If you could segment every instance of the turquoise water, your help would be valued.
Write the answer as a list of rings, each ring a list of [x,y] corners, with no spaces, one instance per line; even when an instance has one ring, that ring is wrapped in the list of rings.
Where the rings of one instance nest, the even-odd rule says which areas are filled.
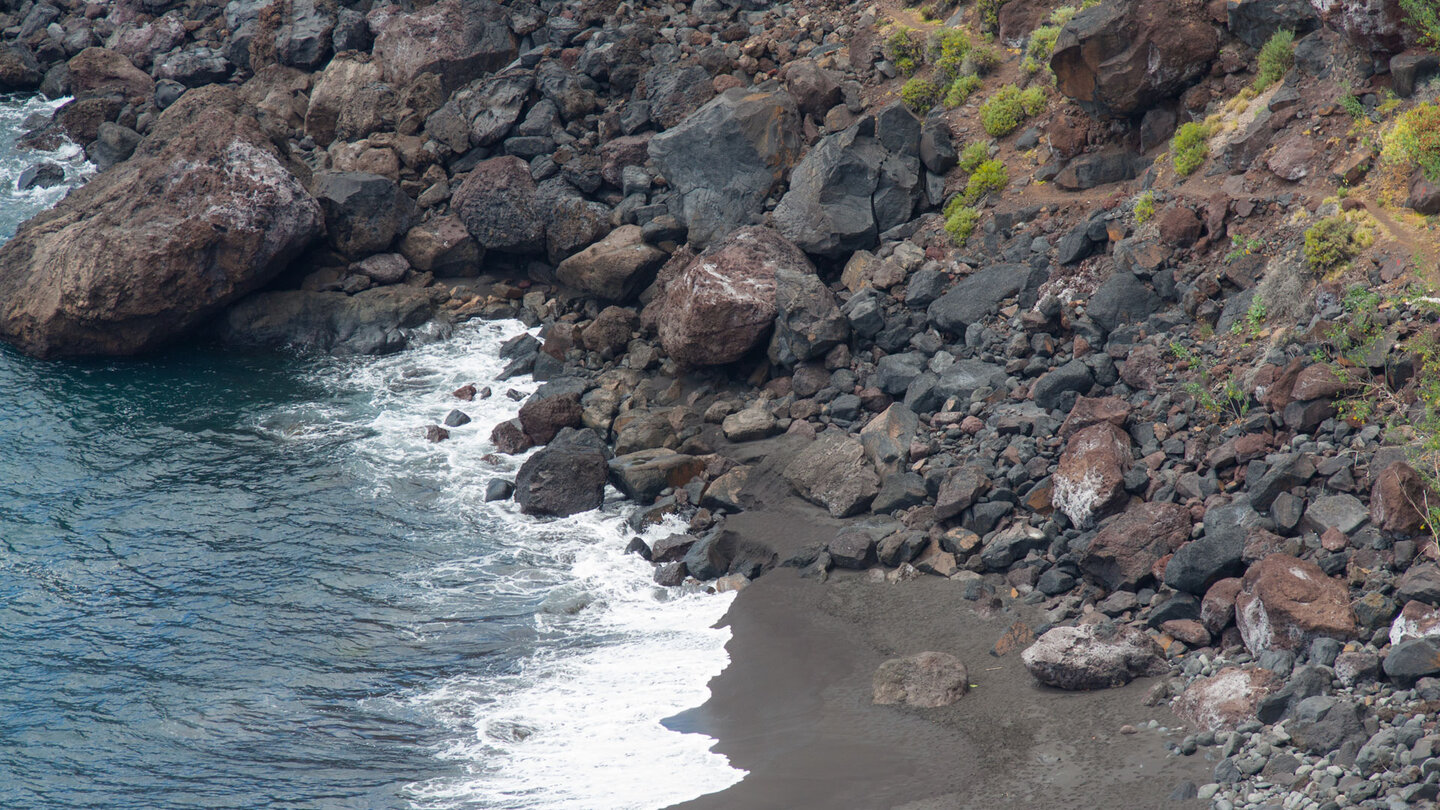
[[[0,347],[0,806],[8,808],[352,807],[656,808],[724,787],[740,778],[700,735],[667,732],[660,720],[706,699],[705,682],[724,667],[726,631],[711,629],[730,597],[674,593],[652,586],[648,564],[625,554],[624,505],[614,497],[602,511],[548,523],[522,517],[508,504],[484,504],[484,484],[495,475],[512,476],[520,460],[490,455],[489,430],[518,408],[508,396],[460,404],[448,392],[468,382],[531,391],[532,381],[495,382],[498,345],[524,327],[511,322],[463,326],[455,339],[384,358],[333,359],[188,348],[137,360],[45,364]],[[15,154],[0,136],[0,237],[64,193],[16,196],[12,177],[35,155]],[[422,429],[459,405],[475,420],[443,444],[426,443]],[[0,123],[13,126],[40,102],[0,104]],[[84,163],[70,154],[70,170],[83,180]]]

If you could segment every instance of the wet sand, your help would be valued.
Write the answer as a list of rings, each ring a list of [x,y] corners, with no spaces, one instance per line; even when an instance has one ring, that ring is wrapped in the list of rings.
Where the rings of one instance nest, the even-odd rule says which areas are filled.
[[[672,719],[671,726],[717,737],[716,749],[750,774],[733,788],[676,806],[676,810],[801,808],[939,810],[1047,806],[1114,810],[1201,807],[1206,803],[1167,799],[1181,782],[1207,783],[1215,765],[1202,753],[1188,758],[1168,755],[1165,742],[1178,742],[1185,733],[1167,708],[1142,705],[1154,679],[1094,693],[1068,693],[1039,686],[1022,666],[1019,649],[999,658],[989,655],[993,644],[1017,619],[1038,625],[1038,611],[1007,598],[982,616],[958,583],[930,576],[906,583],[874,582],[859,572],[834,572],[828,582],[800,578],[793,569],[778,569],[760,578],[738,595],[723,623],[732,627],[729,667],[711,683],[711,700]],[[955,653],[967,666],[973,690],[953,706],[923,710],[871,704],[871,677],[881,661],[927,650]],[[803,545],[828,539],[839,524],[807,504],[773,499],[765,510],[732,516],[729,527],[775,546],[783,558]],[[1142,726],[1151,719],[1173,730],[1166,734]],[[1125,723],[1141,727],[1138,734],[1120,734]]]

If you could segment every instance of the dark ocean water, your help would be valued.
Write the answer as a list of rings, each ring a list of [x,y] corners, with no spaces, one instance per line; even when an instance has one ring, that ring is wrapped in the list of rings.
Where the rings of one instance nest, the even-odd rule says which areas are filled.
[[[497,346],[524,327],[503,323],[462,326],[456,339],[388,357],[343,360],[185,348],[139,360],[43,364],[0,347],[0,808],[356,807],[655,808],[723,787],[740,778],[700,735],[667,732],[660,719],[705,700],[705,682],[724,666],[726,631],[712,630],[729,597],[676,595],[651,586],[648,567],[624,549],[623,504],[560,522],[520,517],[509,504],[483,504],[484,483],[495,475],[513,475],[519,460],[490,457],[489,430],[518,407],[504,395],[466,405],[448,394],[467,381],[532,391],[529,380],[495,384]],[[0,104],[0,237],[62,194],[16,195],[13,177],[39,157],[9,149],[19,122],[40,102]],[[424,442],[421,430],[459,403],[476,420],[439,445]],[[71,155],[71,171],[83,177],[83,162]]]

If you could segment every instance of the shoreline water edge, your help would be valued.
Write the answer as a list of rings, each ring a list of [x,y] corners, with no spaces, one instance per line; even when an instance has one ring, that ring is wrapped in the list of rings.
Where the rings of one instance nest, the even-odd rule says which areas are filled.
[[[1434,807],[1440,795],[1440,321],[1434,308],[1440,208],[1440,29],[1432,3],[1145,0],[876,0],[0,0],[0,92],[30,94],[9,108],[1,177],[19,203],[1,214],[0,339],[34,364],[154,355],[186,344],[311,359],[349,404],[334,406],[377,505],[414,501],[457,522],[424,535],[443,548],[448,532],[476,543],[416,577],[430,596],[493,597],[495,637],[529,645],[519,659],[369,696],[382,710],[439,724],[453,774],[406,783],[401,799],[424,808],[984,808],[1034,806],[1320,810]],[[405,632],[441,639],[442,616]]]

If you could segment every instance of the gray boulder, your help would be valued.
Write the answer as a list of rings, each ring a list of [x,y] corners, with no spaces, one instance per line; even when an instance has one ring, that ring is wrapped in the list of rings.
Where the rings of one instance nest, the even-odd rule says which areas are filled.
[[[603,503],[604,487],[608,477],[607,460],[597,436],[587,430],[565,429],[549,444],[527,459],[518,472],[515,483],[515,498],[524,514],[563,517],[598,508]]]
[[[324,211],[329,241],[341,253],[352,258],[359,258],[388,249],[398,236],[408,231],[415,216],[415,205],[393,180],[371,173],[324,171],[316,174],[312,183],[314,195]]]
[[[777,228],[806,252],[836,258],[857,250],[875,247],[880,233],[910,220],[915,209],[924,199],[924,170],[920,160],[921,124],[901,102],[895,102],[844,131],[824,137],[796,167],[790,178],[790,187],[773,214]]]
[[[938,329],[962,336],[966,327],[993,313],[1006,298],[1019,297],[1022,308],[1028,305],[1047,275],[1044,270],[1036,270],[1028,265],[1010,264],[995,264],[978,271],[957,284],[948,292],[930,304],[927,313],[930,323]]]
[[[534,87],[534,74],[527,70],[512,70],[496,76],[475,80],[451,96],[448,101],[426,119],[425,131],[457,153],[463,153],[476,146],[487,146],[503,139],[516,123]]]
[[[649,140],[648,151],[653,162],[679,196],[680,211],[673,211],[689,226],[689,242],[701,248],[742,225],[749,224],[768,194],[784,178],[801,153],[800,119],[792,98],[777,86],[763,85],[757,88],[734,88],[710,101],[675,126]]]
[[[1122,686],[1137,677],[1165,674],[1169,669],[1160,646],[1141,630],[1128,626],[1100,628],[1093,624],[1070,627],[1057,627],[1048,631],[1022,652],[1022,660],[1027,669],[1044,685],[1067,690],[1092,690]]]
[[[881,482],[867,459],[861,442],[838,431],[828,431],[797,454],[782,474],[804,498],[828,509],[831,515],[837,518],[849,517],[865,510],[878,493]]]
[[[822,357],[831,349],[847,340],[850,332],[848,318],[841,312],[832,291],[808,268],[778,267],[775,274],[777,315],[769,351],[772,362],[788,367]]]

